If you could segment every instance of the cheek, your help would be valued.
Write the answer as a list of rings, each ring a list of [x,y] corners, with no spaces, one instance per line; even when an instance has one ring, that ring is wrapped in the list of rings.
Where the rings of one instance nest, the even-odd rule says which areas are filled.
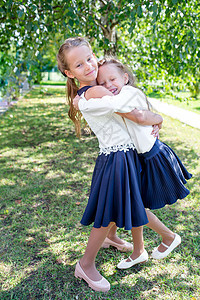
[[[126,78],[124,78],[121,82],[121,86],[124,86],[126,83]]]
[[[116,83],[117,86],[121,88],[123,86],[123,82],[120,80],[119,79]]]
[[[92,61],[93,66],[95,66],[95,67],[98,71],[98,66],[97,61],[93,59],[93,63]]]
[[[97,81],[100,82],[104,82],[103,78],[101,77],[99,73],[97,75]]]

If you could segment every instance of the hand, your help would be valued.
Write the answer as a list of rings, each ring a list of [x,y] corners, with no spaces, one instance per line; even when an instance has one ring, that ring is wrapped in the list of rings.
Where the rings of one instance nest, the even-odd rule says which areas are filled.
[[[159,129],[159,124],[154,125],[153,126],[152,125],[153,129],[151,133],[153,136],[159,139],[159,133],[160,127]]]
[[[75,108],[75,109],[79,110],[78,104],[81,97],[79,95],[75,95],[77,96],[73,99],[73,105]]]

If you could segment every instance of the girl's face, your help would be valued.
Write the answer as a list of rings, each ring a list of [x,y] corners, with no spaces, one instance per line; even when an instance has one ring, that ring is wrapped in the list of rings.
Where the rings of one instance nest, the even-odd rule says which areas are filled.
[[[68,62],[69,68],[69,70],[65,70],[65,74],[69,77],[72,78],[76,78],[80,83],[80,87],[87,85],[96,85],[96,81],[97,75],[98,70],[97,61],[95,57],[90,48],[89,48],[85,45],[81,45],[83,46],[75,47],[72,48],[67,52],[66,57]]]
[[[128,74],[126,73],[122,73],[119,69],[118,67],[113,64],[107,64],[100,66],[99,69],[97,79],[98,84],[103,86],[110,91],[115,95],[119,94],[119,93],[124,85],[127,84],[128,80]]]

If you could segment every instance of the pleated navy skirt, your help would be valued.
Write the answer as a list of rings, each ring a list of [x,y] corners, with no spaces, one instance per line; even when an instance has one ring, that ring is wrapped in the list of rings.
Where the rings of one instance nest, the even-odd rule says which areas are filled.
[[[132,227],[136,227],[144,225],[148,223],[147,217],[141,196],[141,165],[136,150],[130,149],[127,152],[122,151],[112,152],[108,155],[101,154],[97,158],[92,180],[91,189],[88,203],[82,218],[81,224],[88,225],[92,223],[95,228],[106,227],[108,226],[110,222],[116,222],[117,227],[124,228],[130,231]]]
[[[159,140],[156,140],[155,144],[150,151],[139,155],[142,167],[142,196],[143,202],[145,207],[151,209],[156,209],[164,207],[167,204],[171,204],[175,203],[178,199],[182,199],[186,197],[190,192],[185,186],[186,180],[190,179],[192,176],[186,169],[179,158],[171,148],[167,145],[163,143]]]

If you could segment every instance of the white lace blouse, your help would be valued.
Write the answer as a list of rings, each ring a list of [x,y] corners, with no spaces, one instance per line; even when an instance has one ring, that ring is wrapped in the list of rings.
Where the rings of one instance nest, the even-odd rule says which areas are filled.
[[[139,154],[149,151],[155,143],[156,138],[151,135],[152,130],[152,126],[144,126],[133,122],[125,118],[124,120],[114,112],[119,112],[124,113],[129,112],[136,108],[141,110],[147,110],[148,108],[144,94],[138,89],[128,85],[123,87],[120,93],[115,96],[105,96],[101,98],[93,98],[89,100],[86,100],[83,93],[78,105],[81,112],[91,128],[96,135],[99,141],[100,153],[108,154],[111,152],[120,150],[126,151],[135,146]]]

